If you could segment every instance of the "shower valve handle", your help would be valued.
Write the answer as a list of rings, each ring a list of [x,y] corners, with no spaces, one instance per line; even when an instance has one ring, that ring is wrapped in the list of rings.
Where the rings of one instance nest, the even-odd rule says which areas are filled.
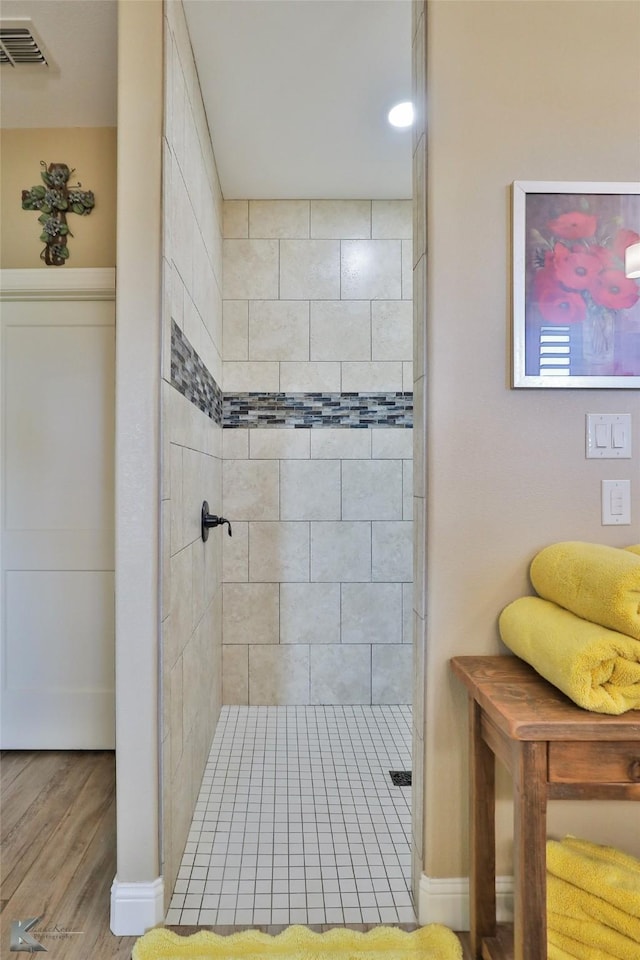
[[[221,516],[209,514],[209,503],[205,500],[202,505],[201,516],[201,532],[202,540],[205,541],[208,539],[210,528],[222,525],[227,524],[228,528],[228,535],[232,537],[232,528],[229,520]]]

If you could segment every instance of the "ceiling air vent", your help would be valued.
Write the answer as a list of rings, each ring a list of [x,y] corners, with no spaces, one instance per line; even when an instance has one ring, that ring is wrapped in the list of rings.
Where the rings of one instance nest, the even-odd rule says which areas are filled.
[[[15,67],[30,66],[45,67],[49,66],[44,46],[36,35],[30,20],[25,19],[16,21],[0,20],[0,64],[8,64]]]

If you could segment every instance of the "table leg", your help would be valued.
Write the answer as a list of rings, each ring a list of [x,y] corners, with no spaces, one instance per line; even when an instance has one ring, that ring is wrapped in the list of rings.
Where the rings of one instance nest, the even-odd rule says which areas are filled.
[[[470,931],[472,956],[478,958],[482,957],[482,940],[486,937],[494,937],[496,933],[495,848],[495,761],[493,753],[482,737],[481,724],[482,710],[474,699],[470,697],[470,853],[471,857],[470,872]]]
[[[546,817],[547,795],[547,742],[521,741],[514,744],[514,841],[514,960],[539,960],[547,956],[546,927]]]

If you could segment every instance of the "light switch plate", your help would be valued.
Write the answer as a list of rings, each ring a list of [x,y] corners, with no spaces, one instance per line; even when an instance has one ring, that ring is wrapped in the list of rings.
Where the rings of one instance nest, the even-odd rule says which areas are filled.
[[[630,506],[630,480],[608,481],[602,480],[601,485],[602,509],[602,525],[627,525],[631,523]]]
[[[631,414],[586,414],[586,457],[600,459],[631,459]]]

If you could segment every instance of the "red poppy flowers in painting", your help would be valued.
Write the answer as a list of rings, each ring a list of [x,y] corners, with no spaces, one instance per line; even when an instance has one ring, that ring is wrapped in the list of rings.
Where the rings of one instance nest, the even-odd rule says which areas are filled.
[[[627,227],[599,221],[598,217],[584,210],[574,209],[546,221],[545,235],[539,230],[533,230],[534,257],[533,298],[544,321],[551,324],[572,324],[584,322],[590,313],[598,315],[603,323],[605,312],[623,310],[633,307],[640,298],[640,288],[635,281],[626,277],[624,271],[624,250],[631,244],[640,241],[640,235]]]
[[[618,193],[611,189],[592,193],[550,192],[528,189],[524,205],[525,275],[524,306],[525,376],[554,378],[554,386],[564,376],[565,384],[586,377],[601,377],[600,385],[613,386],[603,378],[640,377],[640,282],[625,275],[625,248],[640,241],[640,192]],[[518,199],[523,195],[517,192],[513,195]]]

